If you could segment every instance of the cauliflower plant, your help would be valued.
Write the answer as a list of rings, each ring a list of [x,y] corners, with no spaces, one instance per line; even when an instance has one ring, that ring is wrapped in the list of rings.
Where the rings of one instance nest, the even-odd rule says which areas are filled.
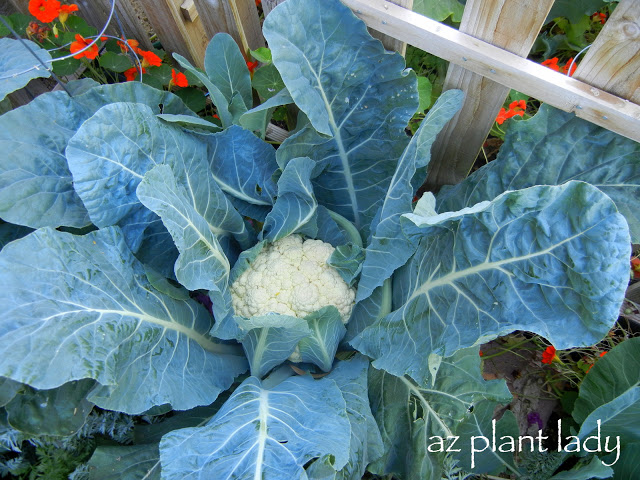
[[[242,273],[231,286],[231,293],[234,311],[247,318],[272,312],[302,318],[325,306],[334,305],[340,313],[343,323],[347,323],[354,304],[355,290],[346,283],[335,269],[328,265],[327,261],[335,249],[331,245],[320,240],[309,239],[303,240],[302,236],[294,234],[281,239],[265,247],[255,259],[247,270]]]

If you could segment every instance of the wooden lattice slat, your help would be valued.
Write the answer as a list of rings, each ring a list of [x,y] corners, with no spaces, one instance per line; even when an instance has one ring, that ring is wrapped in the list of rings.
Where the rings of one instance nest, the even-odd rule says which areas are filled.
[[[454,64],[449,67],[443,89],[462,89],[465,93],[465,102],[460,112],[439,135],[432,149],[432,159],[430,165],[430,172],[426,185],[429,189],[435,190],[444,184],[455,184],[467,176],[486,138],[505,99],[509,93],[510,88]],[[534,2],[527,2],[507,0],[467,0],[459,31],[502,48],[518,56],[526,58],[555,0],[541,0]]]
[[[574,112],[577,116],[634,140],[640,142],[640,106],[625,99],[530,61],[423,16],[381,0],[343,0],[370,27],[399,39],[490,79],[566,111]],[[461,142],[466,140],[461,138],[455,140]]]

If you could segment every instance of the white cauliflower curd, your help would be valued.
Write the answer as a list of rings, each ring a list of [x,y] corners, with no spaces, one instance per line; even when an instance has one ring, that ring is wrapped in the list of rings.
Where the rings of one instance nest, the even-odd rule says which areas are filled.
[[[323,307],[333,305],[337,308],[341,315],[343,323],[347,323],[354,305],[355,289],[350,287],[342,278],[336,270],[327,264],[328,259],[335,249],[331,245],[320,240],[309,239],[303,240],[302,235],[290,235],[266,246],[257,256],[248,269],[243,272],[230,287],[234,312],[247,318],[272,312],[302,318]]]

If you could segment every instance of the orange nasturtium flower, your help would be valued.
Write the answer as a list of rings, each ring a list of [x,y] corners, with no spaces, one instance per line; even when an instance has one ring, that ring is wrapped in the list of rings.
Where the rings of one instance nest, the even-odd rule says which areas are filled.
[[[71,43],[70,48],[70,52],[73,54],[81,50],[90,44],[92,40],[88,40],[84,38],[79,34],[75,34],[75,41]],[[84,57],[88,58],[89,60],[93,60],[98,56],[99,50],[97,45],[93,44],[90,48],[73,56],[74,58],[78,59]]]
[[[248,61],[246,62],[247,68],[248,68],[251,75],[253,75],[254,72],[257,67],[258,67],[259,63],[258,61],[252,62]]]
[[[558,64],[558,59],[557,57],[553,57],[542,62],[541,65],[545,66],[555,71],[560,71],[560,67]]]
[[[77,5],[76,4],[72,4],[70,5],[62,5],[60,6],[60,10],[58,16],[58,20],[64,25],[68,18],[69,14],[70,14],[79,10]]]
[[[600,21],[600,23],[604,25],[606,21],[607,17],[607,16],[605,13],[597,12],[591,16],[592,20],[596,21]]]
[[[40,21],[44,23],[49,23],[56,19],[59,15],[61,4],[59,0],[30,0],[28,7],[29,12]]]
[[[132,81],[136,79],[140,73],[137,67],[133,67],[126,70],[123,73],[126,79],[126,81]],[[142,67],[142,74],[146,73],[146,69]]]
[[[150,51],[146,51],[138,49],[137,53],[143,58],[141,63],[143,68],[146,68],[150,66],[159,66],[163,63],[160,57],[154,53]]]
[[[519,116],[523,117],[525,113],[526,107],[526,100],[518,100],[510,103],[509,109],[501,108],[495,121],[500,125],[504,123],[507,119],[515,116]]]
[[[126,52],[130,49],[129,48],[135,52],[139,51],[139,43],[137,40],[133,39],[127,39],[125,44],[125,41],[123,37],[121,41],[117,41],[117,43],[123,53],[128,53]]]
[[[559,360],[559,358],[556,353],[556,348],[551,345],[545,349],[545,350],[542,355],[542,363],[549,364],[550,364],[555,360]]]
[[[188,85],[188,80],[184,73],[180,72],[176,72],[174,68],[171,71],[172,78],[169,83],[169,87],[174,86],[174,85],[178,87],[187,87]]]
[[[575,71],[577,67],[577,63],[574,61],[573,57],[572,57],[567,60],[567,61],[564,66],[562,66],[560,71],[565,74],[569,76],[572,76]],[[569,66],[571,66],[570,69],[571,69],[569,72]]]

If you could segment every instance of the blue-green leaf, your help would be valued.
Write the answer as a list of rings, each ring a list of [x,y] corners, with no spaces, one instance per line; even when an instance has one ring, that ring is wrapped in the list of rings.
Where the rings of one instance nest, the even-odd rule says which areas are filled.
[[[580,181],[554,187],[541,186],[507,193],[468,210],[434,217],[421,217],[411,214],[405,215],[403,229],[408,236],[417,236],[420,243],[414,256],[394,276],[393,312],[367,328],[351,343],[358,350],[376,359],[374,365],[397,375],[408,374],[422,384],[430,377],[423,358],[434,352],[445,356],[458,350],[516,330],[528,330],[542,335],[560,349],[596,343],[607,333],[617,318],[628,280],[630,245],[626,222],[610,199],[599,190]]]
[[[354,307],[347,327],[347,332],[344,340],[349,342],[358,335],[366,328],[385,316],[391,312],[392,308],[392,296],[391,279],[387,279],[382,286],[375,288],[371,295],[364,300],[357,302]]]
[[[223,128],[227,128],[233,124],[233,120],[232,115],[229,110],[229,102],[225,97],[217,86],[210,80],[206,74],[197,69],[185,58],[177,53],[173,53],[173,56],[182,68],[193,75],[202,82],[209,92],[212,100],[216,108],[216,111],[221,121]]]
[[[451,90],[442,94],[421,124],[400,158],[396,169],[382,203],[380,211],[371,227],[372,237],[366,252],[366,257],[358,286],[357,301],[365,299],[398,268],[406,263],[415,250],[416,246],[412,239],[406,237],[402,234],[400,226],[400,215],[410,212],[416,187],[412,184],[414,177],[419,177],[420,184],[425,178],[424,170],[430,160],[430,149],[438,133],[461,107],[464,96],[461,90]],[[416,175],[417,170],[421,173]]]
[[[177,124],[186,129],[198,133],[216,133],[222,130],[219,126],[200,117],[194,117],[189,115],[179,114],[160,114],[156,116],[165,122]]]
[[[34,228],[66,226],[79,228],[90,224],[88,213],[80,198],[75,191],[65,155],[67,143],[83,122],[105,105],[113,102],[128,101],[147,104],[156,114],[161,108],[165,113],[178,114],[189,114],[188,110],[180,99],[171,93],[158,90],[137,82],[128,82],[120,84],[94,86],[82,93],[84,89],[92,85],[84,81],[71,88],[76,94],[73,98],[61,91],[42,94],[26,105],[11,111],[0,117],[0,150],[4,153],[0,158],[0,217],[9,222]],[[56,119],[50,122],[38,122],[33,119]]]
[[[0,293],[0,301],[5,309],[0,324],[0,374],[39,389],[51,389],[73,380],[92,377],[102,385],[93,390],[88,399],[103,408],[135,414],[157,405],[171,404],[175,409],[186,409],[212,402],[221,391],[229,387],[235,376],[246,370],[246,361],[236,347],[217,343],[207,335],[213,321],[207,311],[194,301],[178,301],[155,290],[149,283],[143,267],[126,246],[119,228],[107,228],[80,237],[44,228],[6,246],[0,253],[0,280],[5,287]]]
[[[332,366],[336,351],[341,340],[346,332],[340,313],[335,306],[330,305],[322,308],[305,317],[305,319],[311,332],[310,335],[300,340],[298,345],[303,363],[313,363],[326,372],[330,371]]]
[[[640,429],[636,420],[640,414],[640,355],[640,337],[626,340],[612,349],[595,363],[581,384],[579,394],[572,413],[575,420],[581,425],[578,437],[583,441],[589,441],[590,445],[607,441],[609,451],[614,451],[615,458],[609,458],[606,465],[616,464],[619,459],[625,461],[632,452],[629,446],[640,441]],[[597,438],[590,439],[593,435]]]
[[[613,469],[604,465],[602,460],[600,460],[597,456],[593,456],[589,462],[584,461],[575,466],[570,470],[561,472],[551,477],[550,480],[581,480],[604,479],[608,479],[612,477],[614,473]],[[623,478],[633,478],[632,476]],[[590,444],[588,448],[592,448]]]
[[[349,360],[337,362],[328,377],[336,382],[341,391],[346,403],[348,417],[351,425],[350,456],[349,460],[343,469],[336,471],[330,457],[326,457],[315,462],[306,470],[310,480],[361,480],[365,473],[367,465],[378,458],[383,454],[383,445],[379,430],[371,411],[368,395],[368,379],[369,361],[365,357],[358,355]]]
[[[311,182],[315,164],[310,158],[299,158],[289,161],[277,182],[278,196],[272,210],[266,217],[262,231],[263,239],[274,242],[293,233],[299,233],[315,239],[317,232],[317,206]]]
[[[4,99],[6,95],[20,89],[29,83],[33,78],[48,78],[51,74],[42,64],[48,65],[51,60],[51,55],[32,41],[23,39],[19,40],[8,38],[0,38],[0,72],[2,72],[0,80],[0,102]]]
[[[241,114],[252,108],[253,104],[251,77],[244,58],[237,44],[228,33],[218,33],[210,41],[205,53],[204,64],[205,71],[210,80],[220,91],[230,106],[233,98],[236,94],[241,101],[242,107],[238,111],[240,115],[234,115],[234,124]]]
[[[485,200],[490,200],[508,190],[515,190],[537,185],[557,185],[573,180],[580,180],[596,186],[610,197],[627,220],[633,241],[640,241],[640,154],[640,144],[575,116],[543,104],[537,114],[529,120],[515,123],[508,131],[497,159],[483,167],[456,186],[443,188],[437,197],[437,212],[455,211]]]
[[[0,217],[9,222],[34,228],[46,226],[60,226],[83,227],[90,223],[87,212],[80,198],[74,190],[71,176],[63,153],[68,141],[82,122],[89,116],[84,108],[62,91],[43,94],[28,104],[0,116],[0,148],[4,154],[0,158]],[[55,118],[56,122],[36,122],[33,118]]]
[[[215,292],[216,300],[213,305],[214,315],[222,320],[231,310],[231,298],[228,289],[228,281],[231,265],[224,253],[217,237],[229,233],[222,225],[229,214],[237,214],[224,195],[219,189],[211,190],[215,183],[207,177],[197,179],[187,174],[187,182],[180,186],[171,168],[167,165],[158,165],[145,174],[144,178],[137,188],[137,195],[142,204],[160,216],[173,239],[180,254],[176,260],[175,273],[177,280],[190,291],[202,289]],[[242,218],[238,217],[238,226],[246,231]],[[198,159],[194,159],[192,163],[198,163]],[[204,167],[207,162],[201,159]]]
[[[231,200],[239,211],[244,215],[263,221],[267,213],[271,210],[277,190],[276,185],[272,178],[278,167],[275,158],[275,151],[272,146],[258,138],[249,131],[237,126],[233,126],[222,132],[211,136],[209,159],[214,178],[222,190],[231,196]]]
[[[156,165],[165,163],[171,165],[186,157],[204,157],[207,151],[206,144],[178,127],[166,124],[157,119],[149,106],[133,103],[113,103],[102,108],[81,126],[69,142],[66,152],[69,167],[73,175],[75,189],[86,207],[93,223],[99,227],[118,225],[122,227],[131,250],[137,251],[143,239],[143,231],[157,218],[156,214],[144,207],[137,198],[136,189],[146,172]]]
[[[437,436],[447,441],[447,437],[456,435],[461,424],[468,416],[470,407],[482,402],[507,403],[512,399],[504,380],[486,381],[482,377],[477,347],[460,350],[450,357],[442,359],[438,373],[430,384],[418,385],[406,377],[399,377],[371,368],[369,374],[369,396],[373,413],[381,432],[384,445],[384,455],[368,469],[375,474],[394,474],[399,478],[440,480],[444,451],[438,452]],[[461,443],[453,448],[464,448]],[[466,454],[470,454],[467,444]]]
[[[309,157],[327,169],[314,181],[314,190],[319,203],[349,219],[361,230],[366,230],[385,192],[397,162],[408,141],[404,129],[419,105],[415,73],[405,70],[404,59],[398,54],[386,52],[379,41],[372,38],[367,31],[366,25],[338,0],[329,0],[319,3],[313,0],[290,0],[273,10],[264,22],[264,34],[272,51],[273,59],[291,96],[313,125],[288,138],[278,150],[278,161],[281,167],[295,157]],[[290,18],[299,18],[293,24]]]
[[[167,479],[221,478],[274,480],[304,478],[304,465],[313,458],[328,455],[334,455],[336,468],[342,468],[348,461],[350,434],[350,425],[345,402],[340,390],[334,381],[329,379],[314,380],[308,375],[288,379],[271,389],[265,389],[257,378],[251,376],[237,388],[231,397],[207,425],[202,427],[177,430],[164,436],[160,444],[163,477]]]
[[[276,94],[272,96],[265,102],[246,112],[239,118],[238,123],[241,126],[251,131],[259,132],[263,139],[266,134],[267,126],[276,107],[292,103],[294,103],[289,93],[286,89],[282,89]]]
[[[354,285],[361,271],[365,256],[365,250],[353,243],[349,243],[344,245],[338,245],[326,263],[336,269],[344,281],[350,286]]]
[[[261,315],[248,318],[236,316],[235,321],[245,334],[241,339],[245,352],[249,360],[251,374],[262,379],[269,371],[286,360],[293,353],[296,346],[300,340],[312,334],[306,321],[300,318],[273,313],[275,314]]]

